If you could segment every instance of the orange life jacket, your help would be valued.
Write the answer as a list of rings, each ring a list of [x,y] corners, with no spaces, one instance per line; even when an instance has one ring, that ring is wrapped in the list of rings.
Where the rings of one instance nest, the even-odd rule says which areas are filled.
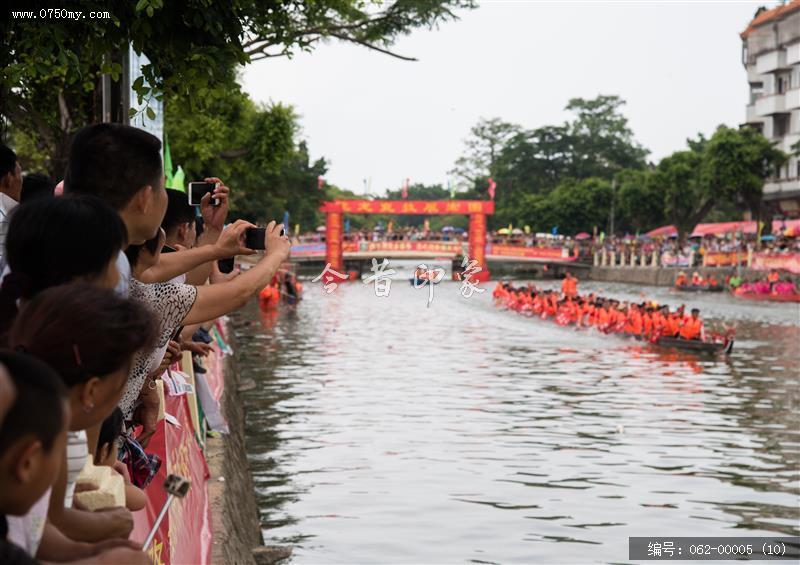
[[[690,340],[699,339],[700,337],[702,326],[702,321],[698,318],[690,318],[686,320],[680,330],[680,336],[684,339]]]
[[[649,336],[651,333],[653,328],[653,324],[651,315],[647,312],[645,312],[642,317],[644,334]]]

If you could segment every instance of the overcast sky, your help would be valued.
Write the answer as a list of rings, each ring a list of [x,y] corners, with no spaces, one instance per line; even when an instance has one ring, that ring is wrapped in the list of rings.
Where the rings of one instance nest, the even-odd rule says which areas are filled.
[[[296,107],[313,158],[325,157],[330,165],[326,179],[337,185],[363,194],[365,179],[370,179],[373,194],[399,187],[404,178],[428,184],[445,182],[471,128],[481,117],[497,117],[530,128],[563,122],[569,117],[563,109],[570,98],[617,93],[628,103],[623,109],[638,140],[656,160],[685,146],[685,139],[700,132],[711,133],[718,124],[736,125],[744,119],[747,94],[746,76],[741,63],[741,41],[738,35],[747,25],[759,5],[773,6],[775,2],[542,2],[484,1],[478,9],[461,13],[461,19],[432,30],[422,29],[398,40],[394,51],[420,59],[416,62],[405,62],[356,46],[328,42],[309,54],[257,62],[244,71],[244,87],[254,100],[284,102]]]

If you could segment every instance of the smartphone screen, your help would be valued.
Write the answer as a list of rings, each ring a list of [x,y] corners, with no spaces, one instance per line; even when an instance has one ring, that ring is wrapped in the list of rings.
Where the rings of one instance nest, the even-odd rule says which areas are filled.
[[[248,228],[245,232],[245,247],[255,250],[265,250],[265,238],[266,228]]]
[[[234,268],[234,257],[231,257],[219,260],[218,261],[218,268],[221,273],[227,274],[232,272]]]
[[[217,183],[211,182],[190,182],[187,190],[189,204],[193,206],[199,206],[203,197],[208,193],[213,193],[217,186]],[[212,205],[216,206],[220,205],[220,201],[217,199],[212,199]]]

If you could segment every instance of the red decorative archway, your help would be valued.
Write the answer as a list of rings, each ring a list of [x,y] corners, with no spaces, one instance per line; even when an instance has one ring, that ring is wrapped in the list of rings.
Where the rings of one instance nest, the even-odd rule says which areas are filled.
[[[486,236],[486,214],[494,214],[494,201],[459,200],[431,201],[397,200],[336,200],[323,203],[319,210],[326,213],[326,263],[341,273],[344,269],[342,237],[343,239],[343,213],[366,214],[415,215],[440,215],[463,214],[469,215],[468,251],[469,259],[477,261],[482,270],[471,277],[477,280],[489,280],[489,273],[485,258]]]

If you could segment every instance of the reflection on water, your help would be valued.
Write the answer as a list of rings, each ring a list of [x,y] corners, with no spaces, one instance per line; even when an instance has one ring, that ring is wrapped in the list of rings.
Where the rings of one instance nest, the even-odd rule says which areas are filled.
[[[350,283],[328,296],[310,281],[300,307],[262,316],[254,305],[233,316],[242,369],[260,385],[246,394],[248,444],[266,541],[293,544],[296,563],[413,562],[602,562],[627,560],[627,537],[637,535],[799,535],[800,419],[798,413],[800,320],[798,306],[741,303],[728,296],[676,296],[667,290],[619,285],[594,285],[615,296],[636,296],[644,290],[661,302],[699,304],[707,316],[736,321],[738,328],[736,348],[728,360],[673,351],[561,327],[494,308],[489,291],[463,300],[456,282],[437,285],[432,306],[426,309],[427,291],[397,279],[388,298],[377,298],[370,286]]]

